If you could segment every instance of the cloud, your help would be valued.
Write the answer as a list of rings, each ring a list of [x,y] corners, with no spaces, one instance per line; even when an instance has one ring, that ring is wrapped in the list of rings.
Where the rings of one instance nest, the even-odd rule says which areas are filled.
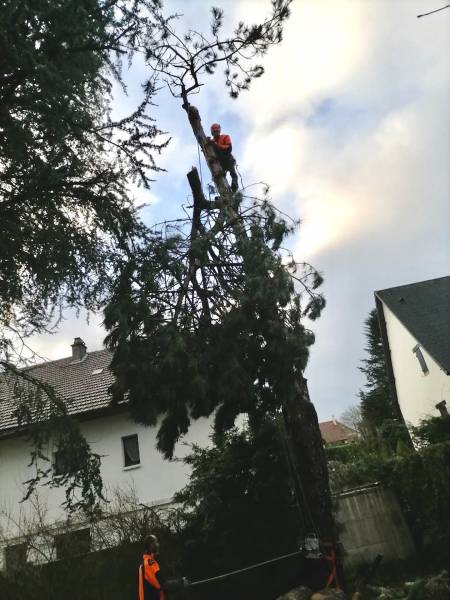
[[[102,343],[106,333],[102,325],[103,318],[101,314],[92,314],[88,315],[83,311],[80,315],[73,310],[66,310],[64,320],[57,330],[52,333],[46,334],[41,334],[32,338],[30,345],[36,354],[39,362],[39,357],[48,360],[56,360],[56,359],[70,356],[72,352],[71,345],[76,337],[81,337],[86,344],[88,351],[98,350],[102,348]]]
[[[302,218],[302,225],[292,244],[296,258],[309,260],[325,274],[324,292],[329,303],[321,319],[312,325],[317,335],[307,372],[312,394],[323,419],[356,401],[356,392],[363,382],[356,366],[364,355],[363,322],[373,305],[373,290],[445,275],[450,263],[448,220],[450,191],[449,146],[450,57],[448,52],[450,33],[446,19],[419,20],[415,17],[423,10],[423,2],[354,2],[316,1],[294,3],[282,45],[271,51],[265,63],[266,73],[239,102],[247,132],[240,164],[246,181],[267,181],[276,204]],[[243,12],[250,14],[254,4],[248,3]]]
[[[421,222],[407,208],[418,205],[432,174],[441,180],[441,194],[448,191],[448,177],[443,176],[441,156],[448,158],[447,136],[435,137],[449,126],[444,106],[448,99],[448,59],[443,55],[444,46],[430,48],[425,40],[418,44],[413,2],[406,11],[397,3],[390,4],[389,19],[385,15],[386,5],[382,3],[320,2],[294,4],[292,16],[286,28],[283,44],[271,52],[266,62],[266,74],[243,99],[242,107],[249,130],[242,161],[247,178],[266,181],[271,184],[276,199],[282,203],[288,194],[296,194],[298,211],[305,223],[297,245],[309,256],[340,243],[346,237],[360,236],[399,221],[407,228],[420,226]],[[438,38],[444,43],[445,34],[440,26]],[[391,38],[394,28],[398,35]],[[247,12],[254,6],[249,2]]]
[[[328,96],[348,79],[361,62],[367,50],[368,41],[364,34],[364,7],[363,3],[314,0],[314,2],[300,2],[292,4],[292,14],[285,27],[282,45],[271,49],[264,60],[265,76],[252,84],[252,90],[246,97],[242,96],[242,108],[257,128],[266,127],[291,113],[307,115],[313,108],[313,104],[319,98]],[[242,17],[251,19],[255,3],[242,3]]]

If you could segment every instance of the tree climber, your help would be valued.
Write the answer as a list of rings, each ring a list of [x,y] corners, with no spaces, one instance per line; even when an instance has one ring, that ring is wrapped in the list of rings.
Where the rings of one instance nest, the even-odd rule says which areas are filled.
[[[219,124],[215,123],[211,125],[211,131],[212,139],[208,138],[214,149],[217,157],[225,176],[228,171],[231,177],[231,190],[234,194],[238,189],[238,178],[235,167],[236,163],[235,159],[232,154],[232,145],[230,136],[226,134],[221,134],[221,128]]]

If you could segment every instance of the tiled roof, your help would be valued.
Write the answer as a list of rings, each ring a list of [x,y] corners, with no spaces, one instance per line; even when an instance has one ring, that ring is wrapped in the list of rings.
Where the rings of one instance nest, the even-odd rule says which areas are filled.
[[[450,375],[450,276],[387,289],[375,292],[376,296],[389,308],[411,334],[435,360],[446,373]]]
[[[335,420],[332,420],[319,423],[320,432],[325,443],[329,444],[333,443],[337,443],[355,440],[358,436],[356,431],[339,422]]]
[[[81,361],[74,362],[72,357],[44,363],[29,368],[25,371],[35,378],[50,384],[66,402],[70,414],[84,414],[108,408],[110,404],[110,397],[108,393],[108,387],[113,383],[113,376],[108,367],[111,360],[111,354],[107,349],[88,353]],[[17,421],[13,415],[16,405],[13,389],[16,377],[3,374],[0,378],[0,433],[17,428]],[[353,439],[358,436],[355,431],[336,421],[327,421],[319,424],[322,437],[326,443],[337,443]]]
[[[111,353],[105,350],[91,352],[86,354],[81,361],[74,362],[72,357],[62,359],[37,365],[26,369],[25,372],[35,378],[50,384],[66,402],[70,414],[81,414],[108,408],[110,404],[110,398],[108,394],[108,388],[113,381],[113,376],[108,367],[111,360]],[[17,421],[13,416],[16,403],[13,390],[14,384],[17,380],[16,376],[3,374],[0,379],[0,431],[4,432],[17,427]]]

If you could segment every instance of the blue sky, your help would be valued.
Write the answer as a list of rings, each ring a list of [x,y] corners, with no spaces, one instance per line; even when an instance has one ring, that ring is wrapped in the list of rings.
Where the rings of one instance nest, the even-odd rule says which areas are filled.
[[[320,320],[311,325],[317,336],[307,371],[311,397],[322,421],[338,415],[355,402],[363,380],[357,368],[364,353],[363,322],[374,305],[374,290],[447,275],[450,269],[450,174],[449,110],[450,100],[450,10],[417,20],[416,15],[437,7],[435,0],[295,0],[282,45],[271,50],[264,62],[266,74],[236,100],[229,99],[219,78],[211,79],[195,99],[206,125],[217,120],[232,137],[235,154],[245,185],[263,180],[270,185],[274,203],[304,222],[290,243],[298,260],[307,260],[323,273],[327,306]],[[188,194],[185,173],[198,162],[197,148],[181,105],[166,92],[160,96],[153,115],[173,139],[158,163],[168,171],[159,175],[150,192],[135,189],[136,203],[149,202],[142,214],[148,223],[178,216]],[[74,336],[81,335],[92,349],[100,348],[104,335],[95,314],[89,325],[69,314],[56,335],[33,340],[40,353],[52,359],[67,355]],[[223,7],[230,24],[240,19],[255,21],[268,10],[268,0],[217,0],[212,4]],[[168,12],[186,13],[179,23],[200,28],[209,22],[208,0],[184,2],[166,2]],[[118,114],[133,105],[140,92],[139,83],[145,76],[145,66],[139,61],[127,75],[129,97],[116,97],[115,109]]]

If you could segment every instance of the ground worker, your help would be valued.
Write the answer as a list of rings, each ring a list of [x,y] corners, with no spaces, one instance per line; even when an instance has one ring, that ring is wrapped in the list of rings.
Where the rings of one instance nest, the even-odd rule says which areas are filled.
[[[159,543],[158,538],[154,535],[150,535],[145,539],[143,556],[139,568],[139,600],[167,600],[167,591],[178,589],[188,585],[187,578],[183,578],[175,580],[166,580],[160,568],[157,558],[159,551]]]
[[[212,139],[208,138],[212,144],[219,162],[225,175],[229,171],[231,178],[231,190],[234,194],[238,189],[238,178],[235,167],[236,162],[232,154],[232,145],[230,136],[226,134],[221,134],[221,127],[218,123],[211,124],[211,131]]]

